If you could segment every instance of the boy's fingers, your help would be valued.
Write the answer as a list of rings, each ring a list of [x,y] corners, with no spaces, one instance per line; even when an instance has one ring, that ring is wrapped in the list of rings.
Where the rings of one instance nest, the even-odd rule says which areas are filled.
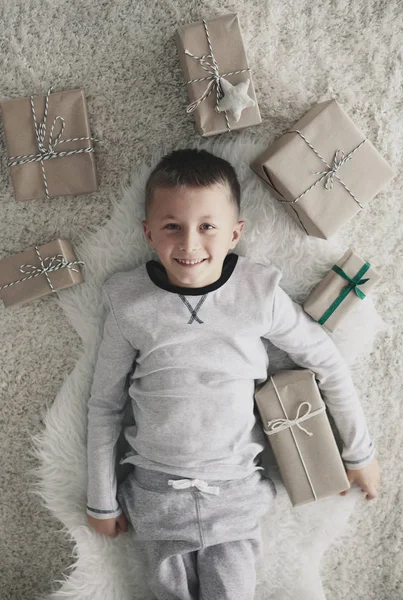
[[[372,488],[368,488],[365,490],[361,490],[367,493],[366,498],[368,500],[374,499],[377,495],[377,489],[374,487],[370,487]]]
[[[128,523],[126,519],[122,514],[120,517],[118,517],[117,525],[120,530],[120,532],[127,532],[128,530]]]

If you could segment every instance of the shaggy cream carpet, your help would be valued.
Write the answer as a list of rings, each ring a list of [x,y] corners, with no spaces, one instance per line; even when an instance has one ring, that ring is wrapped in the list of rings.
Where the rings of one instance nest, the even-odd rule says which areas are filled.
[[[400,197],[402,78],[401,26],[403,12],[399,2],[318,2],[314,6],[306,0],[266,3],[241,0],[238,5],[221,2],[90,2],[64,1],[23,3],[2,3],[2,100],[42,92],[54,83],[58,89],[85,87],[93,136],[101,140],[96,153],[100,190],[87,196],[15,203],[6,163],[4,134],[0,136],[2,154],[0,258],[59,236],[72,239],[85,265],[86,283],[60,293],[59,299],[48,297],[14,309],[1,309],[1,471],[0,588],[2,600],[81,598],[105,600],[149,597],[128,535],[113,540],[99,536],[86,527],[85,409],[102,318],[99,296],[101,281],[114,270],[129,269],[151,256],[140,231],[142,181],[161,151],[199,143],[235,161],[243,186],[244,216],[249,224],[236,251],[259,261],[273,260],[284,272],[284,288],[299,301],[347,246],[352,246],[379,269],[384,278],[363,309],[334,338],[349,362],[377,449],[383,477],[379,498],[366,503],[357,487],[346,494],[293,510],[280,483],[276,513],[264,519],[265,555],[259,570],[257,600],[369,598],[399,600],[402,586],[402,486],[401,383],[402,216]],[[396,171],[397,178],[330,242],[304,236],[247,166],[251,157],[299,118],[316,101],[334,96]],[[261,126],[206,141],[198,140],[191,117],[185,116],[186,93],[172,36],[177,25],[233,10],[239,13],[263,121]],[[273,367],[284,364],[284,358],[269,347]]]

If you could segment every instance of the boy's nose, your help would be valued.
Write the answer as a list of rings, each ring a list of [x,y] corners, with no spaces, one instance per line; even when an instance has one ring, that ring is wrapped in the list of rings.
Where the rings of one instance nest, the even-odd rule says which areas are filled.
[[[180,249],[182,250],[189,251],[189,252],[198,250],[200,247],[200,241],[198,236],[199,235],[192,232],[188,232],[190,233],[184,233],[180,241]]]

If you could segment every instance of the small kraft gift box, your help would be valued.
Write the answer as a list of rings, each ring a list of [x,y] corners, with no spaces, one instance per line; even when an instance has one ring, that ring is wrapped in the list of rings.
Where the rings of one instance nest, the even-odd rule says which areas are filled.
[[[179,54],[180,65],[185,78],[190,103],[185,112],[193,113],[197,132],[205,137],[260,124],[262,122],[241,31],[237,13],[229,13],[183,26],[176,30],[175,39]]]
[[[315,105],[289,130],[282,135],[251,163],[251,167],[263,180],[285,208],[307,234],[327,240],[378,194],[395,175],[394,171],[344,111],[337,101],[333,99]]]
[[[15,199],[20,201],[90,193],[97,189],[97,182],[93,142],[95,138],[91,137],[84,91],[80,89],[51,93],[52,85],[46,94],[0,102],[8,154],[8,161]]]
[[[307,297],[303,305],[304,310],[317,322],[330,331],[335,331],[340,325],[344,317],[361,303],[376,284],[380,281],[381,277],[371,265],[357,254],[351,247],[338,261]]]
[[[264,431],[271,446],[284,484],[293,507],[317,501],[349,489],[350,485],[337,444],[326,413],[326,406],[322,398],[313,372],[308,369],[279,371],[255,389],[255,399],[262,421]]]
[[[84,278],[80,265],[85,264],[78,259],[70,241],[66,239],[57,239],[40,246],[35,245],[32,249],[10,256],[0,260],[0,296],[4,303],[5,307],[16,306],[76,285],[83,282]]]

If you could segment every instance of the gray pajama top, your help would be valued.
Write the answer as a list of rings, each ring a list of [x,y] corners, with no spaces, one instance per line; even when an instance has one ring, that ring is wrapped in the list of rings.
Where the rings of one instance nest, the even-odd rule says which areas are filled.
[[[262,264],[230,252],[225,258],[220,279],[204,287],[190,288],[176,286],[169,282],[163,264],[153,259],[131,271],[114,273],[104,284],[102,294],[107,311],[102,339],[98,352],[88,406],[88,427],[87,448],[88,470],[87,514],[100,519],[115,517],[123,513],[116,499],[117,485],[115,470],[116,444],[122,427],[123,411],[127,397],[124,390],[127,379],[136,425],[126,427],[123,433],[132,450],[120,461],[189,478],[210,480],[241,479],[260,467],[258,457],[266,445],[265,435],[254,411],[254,388],[266,380],[269,361],[264,340],[268,340],[289,354],[295,363],[314,372],[323,397],[343,442],[342,458],[347,468],[360,468],[371,462],[375,449],[367,428],[365,417],[346,362],[325,330],[280,288],[281,273],[275,266]]]

